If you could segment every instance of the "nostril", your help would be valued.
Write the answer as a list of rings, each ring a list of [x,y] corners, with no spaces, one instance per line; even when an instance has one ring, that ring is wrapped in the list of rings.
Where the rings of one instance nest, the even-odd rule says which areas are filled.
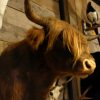
[[[50,95],[53,96],[53,94],[50,90]]]
[[[88,61],[85,61],[85,65],[87,69],[91,69],[91,66]]]
[[[96,67],[96,64],[94,60],[90,59],[84,59],[83,63],[84,71],[90,71],[88,70],[93,71],[94,71]]]
[[[83,67],[82,72],[88,74],[92,74],[94,71],[96,67],[96,64],[94,60],[92,59],[84,59],[83,62]]]

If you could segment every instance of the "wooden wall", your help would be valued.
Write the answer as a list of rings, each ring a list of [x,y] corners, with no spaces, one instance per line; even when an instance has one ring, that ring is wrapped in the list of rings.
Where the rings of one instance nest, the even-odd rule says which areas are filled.
[[[26,17],[24,13],[24,0],[9,0],[7,5],[3,20],[3,26],[0,30],[0,52],[4,51],[2,50],[7,46],[5,45],[12,44],[14,42],[19,41],[25,38],[26,34],[25,33],[28,29],[34,26],[36,27],[40,27],[40,26],[36,24],[29,21]],[[54,0],[32,0],[32,6],[35,11],[36,12],[37,12],[44,16],[54,16],[56,15],[59,19],[59,12],[58,1]]]
[[[3,20],[3,26],[1,30],[0,28],[0,40],[3,40],[7,42],[8,41],[10,43],[22,40],[26,35],[25,33],[29,28],[33,26],[39,27],[41,26],[36,25],[36,24],[29,21],[26,17],[24,13],[24,0],[9,0],[7,5],[5,14]],[[81,20],[85,18],[86,16],[86,12],[85,14],[87,2],[90,0],[65,0],[68,2],[66,10],[68,12],[66,16],[70,17],[69,18],[69,20],[70,24],[71,24],[79,30],[82,31],[82,25]],[[35,11],[44,16],[55,16],[59,18],[60,14],[59,16],[59,9],[58,0],[32,0],[32,6]],[[96,6],[97,9],[100,14],[100,7]],[[1,45],[0,47],[2,47]],[[95,7],[95,4],[94,5]]]

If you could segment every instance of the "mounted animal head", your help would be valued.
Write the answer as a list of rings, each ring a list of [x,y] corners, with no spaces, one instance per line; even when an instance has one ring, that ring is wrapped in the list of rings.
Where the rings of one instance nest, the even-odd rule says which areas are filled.
[[[34,47],[34,43],[35,45],[38,41],[38,45],[36,47],[37,49],[41,51],[44,47],[45,48],[45,52],[46,64],[56,72],[57,74],[62,75],[67,75],[82,76],[86,76],[94,72],[96,65],[94,59],[90,54],[88,45],[86,37],[84,35],[69,24],[67,22],[60,20],[56,18],[50,17],[45,18],[42,16],[40,16],[33,11],[32,10],[30,2],[30,0],[25,0],[25,13],[29,20],[33,21],[33,22],[38,24],[42,26],[44,26],[43,27],[42,31],[45,30],[43,31],[45,32],[41,32],[41,36],[32,34],[32,36],[31,36],[34,42],[34,39],[36,40],[35,43],[33,42],[30,43],[32,47],[32,43],[33,45],[33,49],[35,49]],[[32,33],[32,30],[29,32]],[[29,38],[27,39],[30,39],[30,35]],[[36,38],[34,38],[35,36]],[[35,39],[37,38],[37,40]]]

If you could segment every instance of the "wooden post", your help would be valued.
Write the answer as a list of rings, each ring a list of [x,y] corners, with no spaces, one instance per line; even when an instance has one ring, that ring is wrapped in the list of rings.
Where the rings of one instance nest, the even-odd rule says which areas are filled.
[[[4,14],[8,0],[0,0],[0,30],[2,27],[2,22]]]

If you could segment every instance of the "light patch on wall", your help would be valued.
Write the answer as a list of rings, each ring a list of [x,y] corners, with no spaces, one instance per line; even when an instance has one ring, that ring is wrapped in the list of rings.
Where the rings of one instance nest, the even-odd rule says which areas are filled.
[[[2,27],[2,22],[4,14],[8,0],[0,0],[0,30]]]

